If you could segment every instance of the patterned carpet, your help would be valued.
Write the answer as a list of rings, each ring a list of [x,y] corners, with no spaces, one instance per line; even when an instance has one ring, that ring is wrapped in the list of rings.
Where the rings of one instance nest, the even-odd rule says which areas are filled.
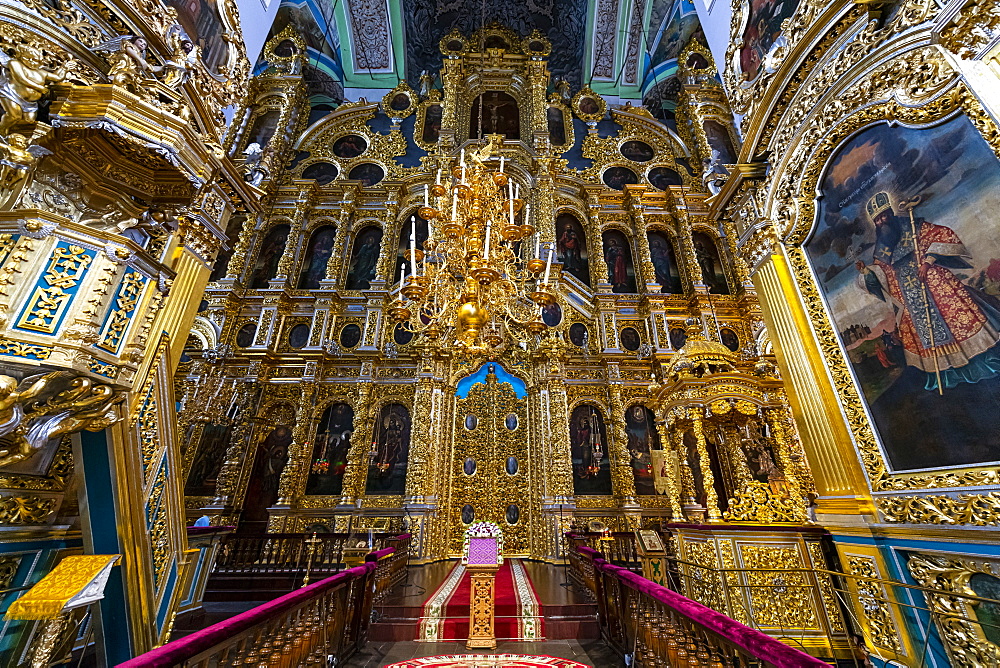
[[[587,666],[570,660],[547,656],[530,656],[510,654],[499,654],[497,655],[452,655],[412,659],[388,665],[384,668],[587,668]]]

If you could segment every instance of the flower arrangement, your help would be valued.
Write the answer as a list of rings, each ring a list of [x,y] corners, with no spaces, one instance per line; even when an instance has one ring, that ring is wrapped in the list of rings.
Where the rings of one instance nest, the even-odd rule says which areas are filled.
[[[497,560],[498,565],[503,563],[503,533],[501,528],[498,524],[491,522],[476,522],[468,526],[464,533],[463,542],[463,563],[468,563],[469,555],[470,539],[475,538],[491,538],[496,540]]]

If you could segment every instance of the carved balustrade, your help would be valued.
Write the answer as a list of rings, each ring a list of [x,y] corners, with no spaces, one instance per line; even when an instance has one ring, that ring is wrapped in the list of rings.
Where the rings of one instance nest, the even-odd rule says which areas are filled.
[[[236,534],[225,537],[216,562],[215,572],[222,574],[304,574],[310,561],[309,550],[310,535],[301,533],[271,533],[249,536]],[[366,549],[381,551],[395,546],[396,539],[390,534],[373,534],[373,543],[369,548],[366,537],[359,534],[317,534],[313,546],[310,572],[314,574],[333,573],[343,569],[356,551],[359,543]]]
[[[409,534],[383,540],[394,545],[371,553],[363,564],[317,582],[123,663],[119,668],[150,668],[249,665],[264,666],[341,665],[365,643],[373,604],[380,592],[384,592],[399,580],[407,565],[410,538]]]
[[[598,616],[603,639],[621,654],[632,656],[632,667],[661,666],[708,665],[722,667],[753,665],[798,668],[830,666],[824,662],[625,569],[609,563],[601,553],[583,545],[577,545],[571,563],[578,567],[589,568],[593,574],[593,592],[598,604]]]

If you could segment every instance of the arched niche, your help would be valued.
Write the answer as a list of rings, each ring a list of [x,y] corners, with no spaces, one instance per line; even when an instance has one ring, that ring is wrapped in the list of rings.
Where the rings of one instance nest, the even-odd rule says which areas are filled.
[[[470,110],[469,138],[480,138],[490,134],[503,134],[507,140],[520,140],[520,117],[519,104],[513,96],[500,91],[484,91],[473,100]]]
[[[651,454],[651,450],[661,450],[661,443],[655,425],[655,416],[649,408],[640,404],[630,406],[626,413],[625,426],[628,439],[627,446],[637,495],[652,495],[656,494]]]
[[[637,288],[631,243],[628,237],[621,231],[612,229],[604,232],[602,236],[603,251],[608,274],[607,279],[615,293],[637,293]]]
[[[727,295],[731,293],[724,266],[717,244],[711,236],[704,232],[693,232],[692,239],[696,260],[701,270],[703,283],[709,287],[712,293]]]
[[[327,265],[332,253],[336,230],[334,225],[325,225],[314,230],[309,239],[297,283],[297,289],[316,289],[320,287],[320,281],[325,280]]]
[[[604,417],[600,408],[591,404],[581,404],[574,409],[570,417],[570,445],[573,474],[574,494],[578,496],[593,495],[608,496],[612,494],[612,484],[607,435]]]
[[[354,428],[355,413],[353,408],[345,402],[337,402],[326,407],[318,423],[315,435],[309,476],[307,480],[305,494],[310,495],[340,495]]]
[[[411,420],[410,413],[406,406],[400,403],[390,403],[381,408],[373,429],[373,442],[369,463],[365,493],[369,495],[403,495],[405,491],[411,428]]]
[[[279,224],[273,226],[265,235],[258,250],[255,262],[249,278],[248,284],[251,289],[264,289],[268,287],[268,283],[277,275],[278,266],[287,244],[290,228],[289,224]]]
[[[654,269],[655,279],[661,286],[661,293],[670,294],[682,294],[683,290],[680,273],[673,244],[666,232],[658,230],[648,230],[647,235],[647,241],[649,245],[650,258]]]
[[[589,286],[591,286],[588,248],[585,230],[580,220],[570,212],[561,212],[556,219],[556,258],[562,264],[563,270]]]
[[[380,254],[383,231],[380,227],[372,225],[362,229],[355,237],[348,266],[346,288],[350,290],[370,289],[372,279],[374,280]]]

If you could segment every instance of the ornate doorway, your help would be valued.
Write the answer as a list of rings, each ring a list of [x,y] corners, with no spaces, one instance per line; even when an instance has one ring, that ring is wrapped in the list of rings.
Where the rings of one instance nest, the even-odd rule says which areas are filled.
[[[531,467],[529,463],[529,434],[527,418],[527,400],[523,382],[509,375],[498,365],[490,363],[460,384],[453,428],[453,452],[450,475],[450,553],[461,554],[464,530],[473,522],[489,521],[498,524],[504,531],[504,551],[507,556],[528,555],[531,551],[532,526],[539,516],[538,499],[531,495]]]

